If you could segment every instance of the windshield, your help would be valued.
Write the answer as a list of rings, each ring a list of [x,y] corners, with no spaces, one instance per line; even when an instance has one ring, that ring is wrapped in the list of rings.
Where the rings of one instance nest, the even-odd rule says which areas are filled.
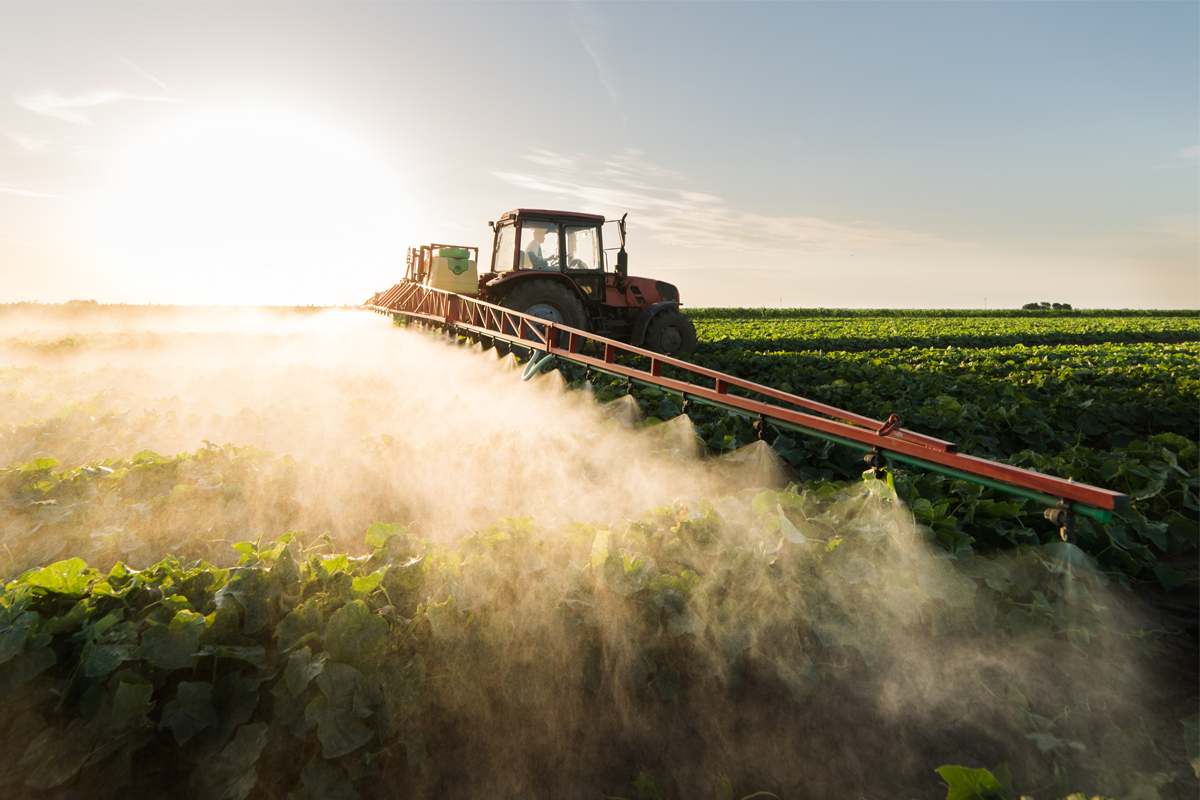
[[[557,271],[561,269],[559,253],[559,224],[541,220],[527,220],[522,223],[520,265],[520,269],[549,270]]]
[[[597,271],[602,269],[603,265],[601,261],[599,243],[596,227],[566,227],[567,266],[569,270],[582,270]]]

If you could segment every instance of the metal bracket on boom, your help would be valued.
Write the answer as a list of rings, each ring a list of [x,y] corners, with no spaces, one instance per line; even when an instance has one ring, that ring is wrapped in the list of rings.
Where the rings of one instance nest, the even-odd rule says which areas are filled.
[[[758,418],[754,422],[752,426],[755,431],[759,441],[765,441],[766,437],[766,419],[763,414],[759,414]]]
[[[863,460],[871,469],[873,477],[878,480],[883,480],[885,476],[883,469],[886,465],[886,459],[880,449],[877,447],[863,456]]]
[[[1060,535],[1064,542],[1073,544],[1076,540],[1075,529],[1075,515],[1070,503],[1065,499],[1060,499],[1058,506],[1053,509],[1044,510],[1044,517],[1060,528]]]
[[[877,435],[882,436],[886,436],[899,428],[901,424],[901,419],[898,414],[892,413],[883,425],[877,430]]]

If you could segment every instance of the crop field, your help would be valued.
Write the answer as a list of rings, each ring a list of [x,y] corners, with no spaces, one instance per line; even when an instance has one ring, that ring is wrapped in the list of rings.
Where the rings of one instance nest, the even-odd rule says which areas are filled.
[[[802,310],[705,309],[696,315],[698,338],[703,343],[702,352],[777,351],[855,351],[919,347],[964,347],[971,348],[1031,345],[1138,343],[1193,343],[1200,340],[1200,315],[1194,313],[1106,316],[1071,312],[995,313],[965,313],[935,316],[919,313],[892,312],[885,316],[866,316],[861,313],[836,316],[831,312],[802,315]]]
[[[1134,506],[1106,525],[1080,518],[1078,545],[1065,544],[1031,502],[943,476],[890,467],[882,481],[864,473],[861,454],[768,426],[762,439],[747,420],[701,405],[682,416],[680,397],[584,376],[569,366],[522,383],[517,362],[348,309],[0,306],[0,748],[0,796],[22,798],[184,797],[205,800],[410,797],[699,798],[1194,798],[1199,790],[1197,552],[1200,536],[1200,329],[1196,313],[965,313],[699,310],[697,363],[876,418],[899,413],[905,427],[959,443],[961,451],[1129,493]]]

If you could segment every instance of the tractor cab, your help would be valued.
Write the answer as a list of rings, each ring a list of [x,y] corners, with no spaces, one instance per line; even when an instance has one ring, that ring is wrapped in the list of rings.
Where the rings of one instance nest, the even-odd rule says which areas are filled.
[[[670,353],[689,353],[695,346],[695,331],[690,322],[678,311],[679,295],[674,285],[649,278],[631,278],[628,274],[625,217],[610,221],[599,215],[538,209],[516,209],[489,223],[494,235],[491,269],[479,275],[477,296],[484,301],[580,329]],[[620,245],[606,252],[603,237],[604,225],[615,223]]]
[[[603,243],[604,217],[597,215],[525,209],[518,209],[504,214],[499,221],[491,224],[494,231],[494,247],[490,274],[483,275],[481,283],[504,282],[520,276],[509,273],[558,273],[578,288],[584,302],[605,302],[605,274],[616,275],[607,266]]]

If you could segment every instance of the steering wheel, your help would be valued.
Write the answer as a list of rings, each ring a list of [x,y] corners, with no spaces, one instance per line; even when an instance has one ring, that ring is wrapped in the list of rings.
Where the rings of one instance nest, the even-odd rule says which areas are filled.
[[[577,257],[574,257],[568,260],[568,268],[571,269],[585,270],[589,269],[588,265],[581,259]]]

